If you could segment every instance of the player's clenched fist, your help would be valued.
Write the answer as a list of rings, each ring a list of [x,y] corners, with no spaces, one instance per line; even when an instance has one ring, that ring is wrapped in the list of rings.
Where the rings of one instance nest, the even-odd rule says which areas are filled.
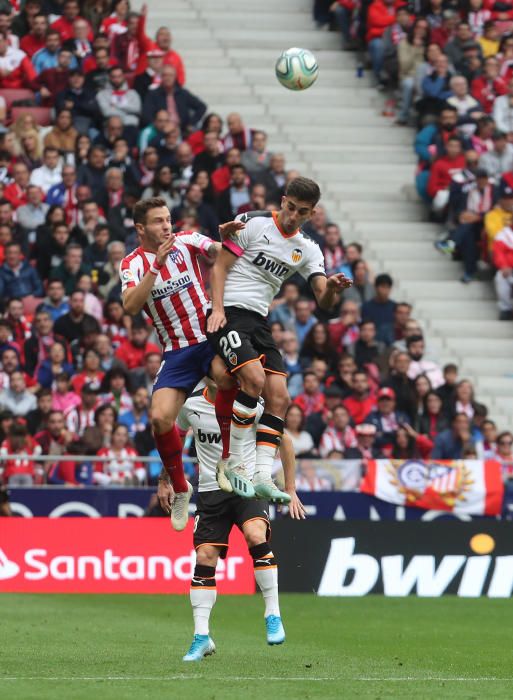
[[[225,326],[227,322],[224,312],[218,311],[213,311],[209,317],[207,321],[207,332],[214,333]]]
[[[159,265],[162,266],[166,263],[167,257],[171,250],[176,240],[176,235],[172,232],[167,239],[161,244],[157,250],[156,255],[156,260]]]
[[[327,278],[327,286],[335,291],[340,291],[347,288],[351,287],[353,283],[351,279],[347,278],[343,273],[337,273]]]

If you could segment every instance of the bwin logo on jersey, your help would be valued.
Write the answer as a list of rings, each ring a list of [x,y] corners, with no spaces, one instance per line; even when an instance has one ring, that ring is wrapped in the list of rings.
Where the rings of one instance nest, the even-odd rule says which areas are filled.
[[[197,435],[199,442],[203,443],[214,444],[219,444],[221,440],[221,435],[218,433],[206,433],[199,428]]]
[[[302,258],[302,250],[298,248],[297,248],[292,251],[292,262],[296,264],[299,263]]]
[[[267,258],[261,251],[252,262],[259,267],[263,267],[267,271],[278,277],[285,277],[289,272],[289,268],[282,264],[272,259]]]

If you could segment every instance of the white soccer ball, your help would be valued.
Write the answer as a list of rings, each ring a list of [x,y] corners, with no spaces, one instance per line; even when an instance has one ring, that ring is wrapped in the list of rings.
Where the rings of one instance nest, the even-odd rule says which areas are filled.
[[[276,77],[281,84],[288,89],[298,91],[307,89],[314,83],[318,76],[318,64],[315,56],[310,50],[294,47],[283,52],[279,57],[276,63],[275,68]]]

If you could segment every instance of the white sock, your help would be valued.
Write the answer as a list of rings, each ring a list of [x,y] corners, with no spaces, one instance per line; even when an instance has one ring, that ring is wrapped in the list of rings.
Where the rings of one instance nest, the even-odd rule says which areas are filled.
[[[194,626],[194,633],[200,635],[209,635],[209,620],[212,609],[216,601],[217,592],[215,588],[209,587],[191,587],[190,592],[190,599],[193,610]]]
[[[272,470],[277,451],[279,447],[283,433],[283,429],[284,421],[280,418],[271,414],[264,413],[261,417],[257,427],[256,440],[256,461],[254,479],[255,482],[266,481],[272,480]]]
[[[233,405],[231,426],[230,431],[230,455],[242,460],[243,448],[248,438],[248,432],[253,426],[256,415],[257,400],[240,390],[236,397]]]
[[[254,571],[256,581],[262,593],[265,605],[265,611],[264,616],[267,617],[270,615],[280,616],[279,600],[278,593],[278,567],[272,567],[274,568],[260,569]]]
[[[257,441],[256,452],[256,461],[254,477],[254,482],[263,481],[267,481],[272,478],[272,469],[276,455],[277,447],[274,445],[259,444]]]

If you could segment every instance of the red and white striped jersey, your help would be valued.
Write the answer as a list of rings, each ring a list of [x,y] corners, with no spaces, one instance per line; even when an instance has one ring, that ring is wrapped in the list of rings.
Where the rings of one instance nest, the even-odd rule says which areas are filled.
[[[206,340],[206,309],[209,300],[204,287],[197,255],[207,255],[209,247],[214,243],[211,239],[193,231],[185,231],[177,234],[177,238],[165,264],[157,277],[144,309],[152,321],[164,351],[171,351],[201,343]],[[120,268],[122,290],[136,286],[141,280],[155,259],[156,255],[139,247],[121,261]]]
[[[137,451],[130,446],[126,446],[118,451],[108,447],[101,448],[97,453],[98,456],[111,458],[108,461],[95,463],[95,468],[93,479],[95,482],[104,485],[110,483],[124,483],[125,480],[130,480],[136,477],[139,482],[145,481],[146,472],[142,463],[134,459],[139,456]]]

